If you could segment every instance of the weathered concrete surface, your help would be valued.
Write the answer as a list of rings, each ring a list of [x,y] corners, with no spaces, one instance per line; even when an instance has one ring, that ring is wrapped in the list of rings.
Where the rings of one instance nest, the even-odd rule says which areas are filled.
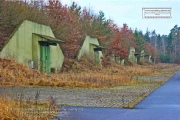
[[[62,109],[62,111],[56,116],[61,118],[64,120],[180,120],[180,72],[178,72],[173,76],[171,77],[169,81],[159,88],[152,93],[140,103],[133,108],[135,109],[128,109],[108,108],[100,108],[80,107],[66,107]]]
[[[30,100],[32,101],[34,100],[37,93],[39,94],[38,101],[47,101],[50,97],[51,96],[55,99],[57,104],[62,105],[74,106],[99,107],[127,107],[133,106],[132,105],[131,103],[135,103],[133,105],[135,104],[136,101],[142,100],[142,99],[156,88],[157,88],[157,84],[151,84],[139,86],[125,86],[113,88],[107,88],[103,89],[95,88],[67,88],[51,88],[49,87],[45,88],[39,87],[41,88],[23,87],[0,87],[0,94],[4,96],[10,97],[14,99]]]

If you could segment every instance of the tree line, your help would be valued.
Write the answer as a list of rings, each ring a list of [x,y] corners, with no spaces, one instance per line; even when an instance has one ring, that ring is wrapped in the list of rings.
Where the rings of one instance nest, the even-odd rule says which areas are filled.
[[[148,29],[144,34],[143,31],[137,29],[133,30],[126,24],[123,24],[120,28],[114,21],[110,19],[106,19],[103,11],[99,11],[99,14],[94,13],[92,9],[85,7],[83,8],[74,2],[70,6],[62,5],[61,0],[50,0],[46,3],[40,0],[36,1],[19,1],[15,0],[9,1],[1,0],[0,3],[0,49],[4,42],[18,25],[19,25],[25,20],[29,20],[40,24],[44,24],[50,26],[55,34],[56,38],[63,40],[66,43],[60,44],[66,59],[73,59],[77,58],[78,51],[81,46],[86,35],[98,38],[101,45],[107,48],[104,52],[105,58],[109,58],[112,54],[116,57],[120,57],[122,59],[127,59],[129,52],[130,47],[134,47],[137,53],[144,50],[147,55],[151,55],[154,60],[161,62],[180,62],[179,47],[178,47],[180,36],[178,31],[179,27],[176,25],[171,31],[169,35],[162,35],[156,34],[155,30],[150,32]]]

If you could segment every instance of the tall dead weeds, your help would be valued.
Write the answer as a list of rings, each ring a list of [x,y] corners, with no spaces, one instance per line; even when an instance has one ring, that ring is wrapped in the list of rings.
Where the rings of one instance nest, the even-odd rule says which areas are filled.
[[[134,79],[134,76],[149,75],[153,75],[165,73],[170,72],[174,72],[178,70],[179,66],[175,64],[166,64],[146,65],[148,64],[143,65],[139,65],[123,66],[115,63],[111,63],[111,66],[106,67],[104,68],[97,65],[94,65],[88,61],[83,60],[70,62],[68,63],[73,63],[73,67],[63,67],[63,71],[59,74],[50,74],[42,73],[37,70],[33,69],[31,69],[25,65],[19,64],[11,60],[5,59],[0,58],[0,85],[19,86],[43,86],[64,87],[110,87],[124,85],[129,85],[136,84],[138,80]]]

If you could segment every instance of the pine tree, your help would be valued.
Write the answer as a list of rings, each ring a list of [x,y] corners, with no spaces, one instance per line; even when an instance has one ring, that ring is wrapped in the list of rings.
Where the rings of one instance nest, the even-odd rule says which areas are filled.
[[[144,42],[142,38],[141,38],[138,30],[136,29],[134,33],[135,39],[136,37],[135,43],[136,41],[136,48],[135,48],[137,53],[140,53],[143,49],[144,51]]]
[[[148,27],[144,36],[145,40],[148,42],[150,42],[150,33],[148,29]]]

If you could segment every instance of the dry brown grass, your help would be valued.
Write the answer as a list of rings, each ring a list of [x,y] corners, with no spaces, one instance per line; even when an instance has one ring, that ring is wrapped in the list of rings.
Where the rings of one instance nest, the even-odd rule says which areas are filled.
[[[0,85],[5,86],[3,85],[18,86],[43,86],[64,87],[110,87],[124,85],[129,85],[136,84],[137,82],[133,77],[133,76],[140,75],[150,75],[166,73],[172,72],[172,73],[178,70],[179,66],[175,64],[168,64],[142,65],[122,66],[115,63],[112,63],[110,67],[106,68],[102,68],[98,66],[96,66],[92,64],[87,61],[81,61],[77,62],[77,61],[73,62],[73,66],[69,69],[67,69],[63,68],[63,72],[59,74],[48,74],[42,73],[37,70],[30,69],[29,67],[22,65],[10,60],[0,58]]]
[[[4,97],[0,97],[0,120],[48,120],[56,115],[57,111],[58,110],[48,110],[48,105],[47,103],[43,103],[43,104],[38,103],[38,107],[36,107],[35,103],[31,103],[28,101],[21,101],[21,104],[20,101],[11,100]]]

